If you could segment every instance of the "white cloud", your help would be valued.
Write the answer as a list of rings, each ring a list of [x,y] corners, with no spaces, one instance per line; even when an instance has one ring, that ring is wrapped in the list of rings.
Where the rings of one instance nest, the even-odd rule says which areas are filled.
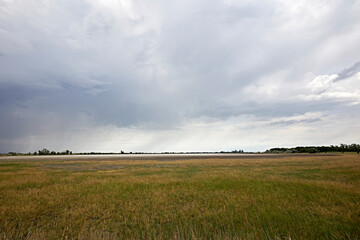
[[[321,75],[314,78],[308,85],[311,91],[316,93],[328,90],[331,86],[333,84],[333,80],[337,78],[339,76],[335,74],[331,74],[333,75]]]
[[[355,74],[349,78],[338,81],[333,81],[337,79],[338,75],[335,74],[331,75],[323,75],[315,77],[307,86],[311,91],[311,93],[305,94],[300,95],[300,98],[309,101],[318,101],[322,100],[335,101],[341,101],[347,104],[351,105],[355,105],[360,103],[360,72]]]

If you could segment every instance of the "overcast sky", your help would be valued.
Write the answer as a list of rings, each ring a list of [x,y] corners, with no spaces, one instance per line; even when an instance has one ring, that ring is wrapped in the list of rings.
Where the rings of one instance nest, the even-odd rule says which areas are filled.
[[[360,142],[360,0],[314,0],[285,1],[277,0],[248,1],[237,0],[185,0],[179,1],[155,0],[0,0],[0,152],[26,152],[46,148],[58,151],[69,149],[76,152],[83,151],[210,151],[242,149],[246,151],[260,151],[279,146],[322,145]]]

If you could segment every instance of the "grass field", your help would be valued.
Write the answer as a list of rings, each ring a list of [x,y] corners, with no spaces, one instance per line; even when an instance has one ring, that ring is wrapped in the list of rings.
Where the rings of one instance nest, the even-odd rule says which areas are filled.
[[[194,156],[180,157],[168,156],[134,157],[107,157],[103,156],[87,157],[68,156],[60,157],[0,157],[0,239],[198,239],[360,239],[360,156],[356,154],[337,155],[297,154],[293,155],[233,155],[229,157],[222,155],[198,158]]]

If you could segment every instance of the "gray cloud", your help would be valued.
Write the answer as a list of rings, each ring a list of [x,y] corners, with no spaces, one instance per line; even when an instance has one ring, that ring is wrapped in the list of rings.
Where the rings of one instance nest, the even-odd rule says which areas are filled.
[[[345,69],[338,74],[337,74],[338,76],[333,80],[334,82],[343,80],[351,77],[359,72],[360,72],[360,61],[354,64],[354,65],[350,67]]]
[[[360,3],[356,1],[330,3],[323,1],[300,2],[295,6],[284,1],[251,2],[226,0],[168,2],[159,0],[151,3],[142,0],[130,1],[99,1],[95,0],[71,1],[0,1],[0,152],[15,151],[33,151],[47,144],[56,149],[64,147],[87,151],[99,145],[88,141],[97,137],[105,142],[97,150],[112,150],[117,141],[133,151],[163,151],[170,150],[172,142],[175,150],[186,150],[191,148],[189,139],[207,138],[209,142],[199,143],[199,150],[211,150],[231,148],[247,142],[240,140],[241,130],[252,136],[253,150],[268,146],[275,141],[262,142],[262,134],[270,134],[271,128],[291,127],[290,131],[295,131],[306,121],[310,127],[316,128],[339,119],[340,113],[356,126],[359,116],[353,112],[358,110],[360,85],[353,79],[359,71],[360,36],[358,32]],[[291,120],[292,116],[306,115],[313,112],[323,112],[328,118],[321,117],[308,120]],[[349,133],[344,140],[340,135],[333,136],[333,144],[360,139]],[[249,132],[248,121],[259,124],[259,134]],[[216,145],[217,139],[228,138],[228,143]],[[344,69],[334,80],[330,76],[340,69]],[[311,139],[311,131],[304,133],[303,139]],[[290,120],[279,119],[279,125],[270,119],[290,118]],[[223,130],[236,127],[240,132]],[[330,138],[324,134],[324,141]]]

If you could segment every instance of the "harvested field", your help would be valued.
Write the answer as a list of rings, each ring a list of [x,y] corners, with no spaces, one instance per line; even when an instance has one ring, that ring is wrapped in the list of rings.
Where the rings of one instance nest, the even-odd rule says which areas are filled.
[[[256,239],[360,239],[360,156],[356,154],[349,155],[329,154],[227,154],[202,155],[198,154],[160,155],[90,155],[19,157],[0,157],[0,239],[62,239],[66,238],[81,239]]]

